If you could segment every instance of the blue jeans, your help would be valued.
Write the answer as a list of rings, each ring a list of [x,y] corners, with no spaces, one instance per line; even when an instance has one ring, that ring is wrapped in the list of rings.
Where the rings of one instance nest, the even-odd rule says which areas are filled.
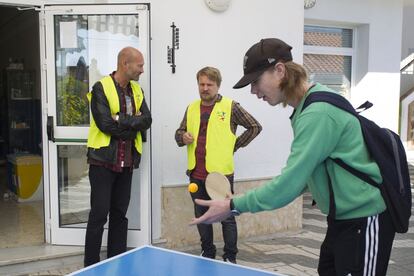
[[[225,220],[221,222],[222,226],[222,231],[224,243],[223,254],[223,259],[235,260],[238,251],[237,246],[237,225],[234,216],[231,216]],[[216,254],[216,248],[214,244],[213,230],[213,226],[210,224],[198,224],[197,227],[200,236],[202,251],[203,251],[202,256],[215,259]],[[198,191],[190,194],[194,203],[194,199],[203,199],[210,200],[205,188],[205,181],[197,179],[190,178],[190,183],[196,183],[198,186]],[[208,209],[207,207],[201,206],[194,204],[195,217],[199,217],[203,215]],[[233,180],[231,177],[230,182],[231,190],[233,194]]]

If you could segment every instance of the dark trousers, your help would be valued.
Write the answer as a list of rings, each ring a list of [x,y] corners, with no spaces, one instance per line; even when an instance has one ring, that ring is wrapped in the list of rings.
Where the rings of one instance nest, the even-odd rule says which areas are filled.
[[[122,172],[118,173],[101,166],[90,165],[89,174],[91,189],[90,203],[91,207],[86,231],[84,265],[88,266],[100,261],[100,252],[104,227],[107,221],[108,213],[109,213],[107,256],[108,258],[116,255],[125,252],[127,248],[127,241],[128,221],[126,215],[130,199],[132,172],[129,168],[124,168]]]
[[[387,211],[377,215],[363,218],[346,220],[328,220],[328,227],[326,236],[321,247],[318,271],[319,275],[333,276],[334,275],[356,275],[379,276],[386,275],[389,260],[395,233],[389,213]]]
[[[222,226],[222,231],[224,243],[223,251],[224,251],[223,259],[235,260],[238,251],[237,246],[237,225],[234,216],[231,216],[225,220],[221,222]],[[210,224],[198,224],[197,227],[200,236],[202,251],[202,256],[215,259],[216,254],[216,248],[213,241],[213,226]],[[209,200],[210,198],[207,193],[205,187],[205,181],[200,180],[196,179],[190,178],[190,182],[198,184],[198,191],[195,193],[190,193],[193,201],[194,202],[194,199],[205,199]],[[194,203],[195,218],[203,215],[208,209],[208,207],[200,206]],[[231,190],[233,193],[233,181],[234,180],[230,179],[231,186]]]

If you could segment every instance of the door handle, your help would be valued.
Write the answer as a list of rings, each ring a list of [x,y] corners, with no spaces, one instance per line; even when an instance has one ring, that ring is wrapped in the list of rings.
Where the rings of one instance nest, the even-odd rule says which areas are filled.
[[[53,116],[48,116],[47,119],[47,132],[48,140],[54,142],[55,142],[54,133],[54,129]]]

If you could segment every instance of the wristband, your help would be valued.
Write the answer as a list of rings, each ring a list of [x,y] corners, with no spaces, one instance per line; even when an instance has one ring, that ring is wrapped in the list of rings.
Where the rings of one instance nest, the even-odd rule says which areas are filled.
[[[235,216],[239,216],[241,213],[236,209],[235,208],[234,204],[233,199],[230,199],[230,210],[232,215]]]

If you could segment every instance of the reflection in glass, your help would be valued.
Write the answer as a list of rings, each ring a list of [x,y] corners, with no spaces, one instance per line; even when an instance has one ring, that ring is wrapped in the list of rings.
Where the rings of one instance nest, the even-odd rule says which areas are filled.
[[[87,65],[88,55],[86,40],[79,36],[87,30],[87,17],[80,15],[68,16],[55,16],[55,51],[56,73],[56,91],[57,125],[62,126],[80,126],[89,124],[89,110],[86,95],[89,89],[89,82]],[[71,32],[71,28],[75,28],[74,32]]]
[[[109,74],[116,69],[118,52],[123,48],[127,46],[139,47],[138,39],[139,35],[138,20],[138,15],[59,15],[54,17],[55,31],[55,57],[56,77],[57,121],[58,126],[89,126],[89,107],[86,95],[90,90],[93,84],[104,76]]]
[[[58,179],[59,201],[59,215],[60,227],[72,227],[85,228],[87,223],[90,209],[90,186],[88,173],[89,171],[89,166],[87,163],[87,149],[86,145],[58,145]],[[140,230],[140,179],[140,170],[134,170],[132,182],[130,203],[128,208],[127,217],[129,221],[128,228],[131,230]]]
[[[91,89],[95,82],[115,71],[117,67],[117,54],[123,48],[129,46],[140,48],[140,42],[147,41],[139,38],[138,14],[134,15],[58,15],[54,16],[55,32],[56,103],[57,121],[57,126],[89,126],[89,106],[86,95]],[[87,150],[86,145],[58,145],[59,218],[61,227],[86,227],[90,208],[90,187],[88,175],[89,168],[86,155]],[[139,170],[135,170],[133,176],[131,198],[127,216],[129,220],[129,229],[140,229],[140,191]]]
[[[141,215],[140,208],[140,204],[141,200],[140,199],[141,195],[140,190],[140,170],[136,168],[133,173],[131,192],[130,201],[127,214],[128,222],[128,229],[131,230],[140,230],[140,219],[141,221],[140,213]]]
[[[90,195],[90,187],[88,175],[89,166],[86,161],[86,154],[87,150],[86,145],[57,145],[58,155],[58,180],[59,202],[59,216],[60,226],[85,227],[87,222],[90,208],[90,203],[89,199]]]

